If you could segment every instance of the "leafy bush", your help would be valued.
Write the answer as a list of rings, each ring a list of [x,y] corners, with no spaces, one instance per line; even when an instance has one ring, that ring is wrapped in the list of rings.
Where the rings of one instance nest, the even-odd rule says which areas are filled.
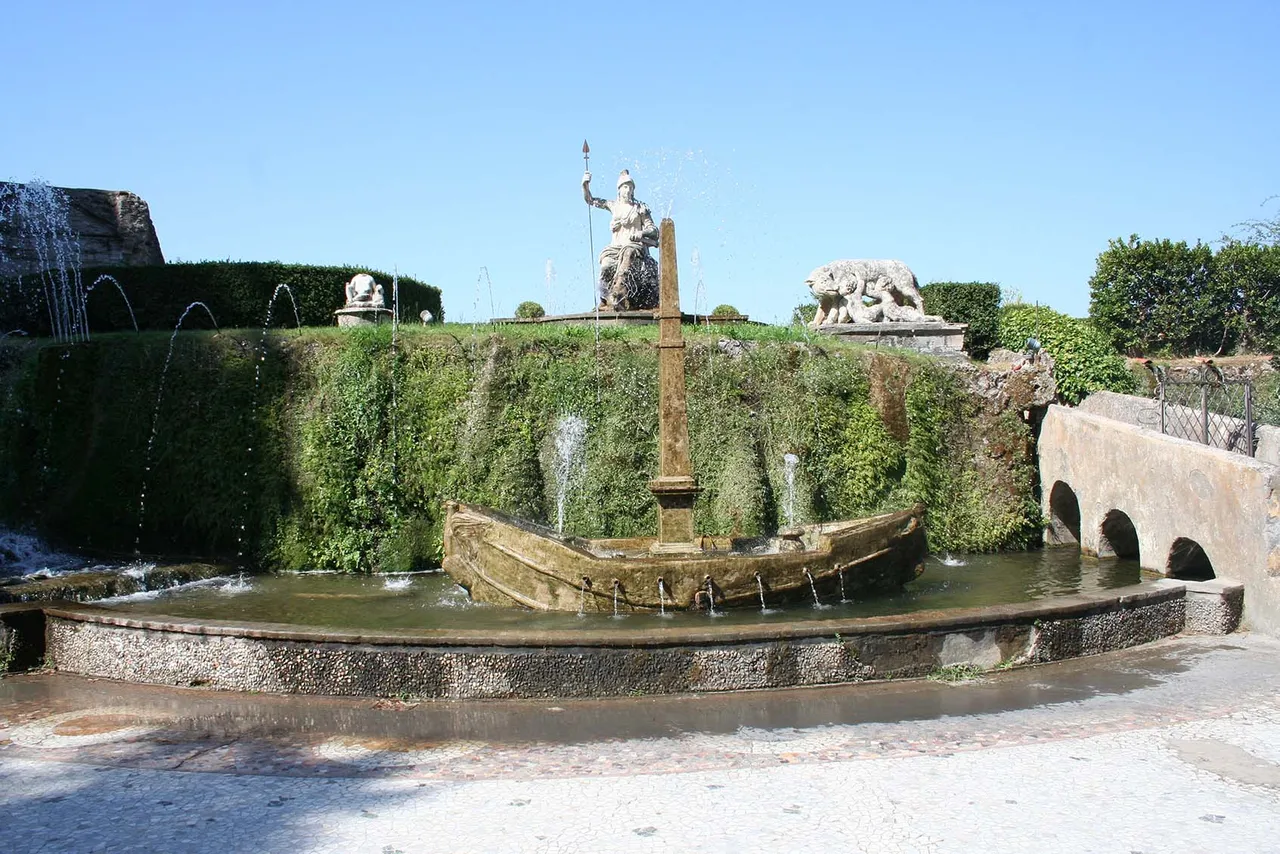
[[[733,306],[728,304],[722,304],[715,307],[710,315],[716,317],[739,316],[740,312]]]
[[[369,272],[384,288],[387,305],[391,307],[393,292],[391,275],[366,268],[322,266],[260,262],[210,261],[149,266],[86,268],[80,275],[87,288],[105,274],[115,278],[128,298],[140,329],[172,329],[185,308],[196,300],[205,303],[221,328],[256,328],[264,325],[269,303],[280,284],[288,285],[297,306],[298,318],[303,326],[333,326],[334,312],[345,304],[344,285],[356,273]],[[110,281],[101,281],[87,299],[89,329],[92,333],[131,330],[133,326],[126,304]],[[429,310],[438,322],[444,319],[440,289],[401,275],[398,279],[401,318],[416,320],[422,310]],[[43,306],[28,301],[5,299],[0,306],[0,327],[24,329],[32,334],[49,334],[49,319]],[[296,322],[288,296],[282,291],[273,303],[272,326],[294,326]],[[8,295],[23,292],[23,282],[8,282]]]
[[[1027,339],[1034,337],[1039,340],[1043,350],[1055,359],[1054,374],[1057,382],[1059,395],[1068,403],[1076,403],[1093,391],[1103,389],[1125,393],[1132,392],[1135,380],[1126,367],[1125,361],[1110,345],[1106,337],[1087,321],[1070,317],[1046,307],[1018,304],[1004,307],[1000,312],[999,344],[1016,352],[1025,349]]]
[[[921,287],[926,313],[943,316],[949,322],[969,324],[965,336],[964,349],[974,358],[985,358],[996,343],[999,331],[1001,292],[1000,286],[992,283],[970,282],[934,282]]]
[[[815,301],[800,304],[794,307],[790,319],[790,325],[797,326],[809,325],[813,320],[820,305]]]
[[[535,319],[545,316],[545,311],[539,303],[532,301],[526,301],[519,304],[515,311],[515,317],[522,319]]]
[[[1232,294],[1215,274],[1216,260],[1210,246],[1165,240],[1142,241],[1135,234],[1127,240],[1110,240],[1108,249],[1099,255],[1094,275],[1090,278],[1090,319],[1107,336],[1114,348],[1129,355],[1214,353],[1223,350],[1228,343],[1227,317],[1231,314]]]
[[[1234,342],[1236,351],[1277,353],[1280,349],[1280,244],[1267,245],[1229,242],[1216,255],[1215,274],[1221,287],[1231,298],[1230,315],[1227,321],[1229,339]]]

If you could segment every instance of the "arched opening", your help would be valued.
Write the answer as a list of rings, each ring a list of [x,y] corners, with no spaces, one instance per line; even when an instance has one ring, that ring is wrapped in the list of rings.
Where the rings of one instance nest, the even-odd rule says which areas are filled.
[[[1055,545],[1079,544],[1081,530],[1080,526],[1081,516],[1078,499],[1072,488],[1062,481],[1056,481],[1051,489],[1049,502],[1050,518],[1047,538],[1050,544]]]
[[[1205,581],[1215,578],[1215,573],[1208,557],[1201,546],[1193,540],[1179,537],[1173,544],[1168,558],[1167,575],[1172,578],[1193,581]]]
[[[1097,552],[1099,557],[1115,557],[1125,559],[1140,560],[1139,543],[1137,532],[1129,516],[1122,511],[1114,509],[1107,513],[1101,525],[1099,546]]]

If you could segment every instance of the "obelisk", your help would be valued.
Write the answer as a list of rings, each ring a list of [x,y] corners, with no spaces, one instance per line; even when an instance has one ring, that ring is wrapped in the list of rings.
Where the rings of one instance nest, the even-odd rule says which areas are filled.
[[[693,524],[693,505],[699,490],[693,477],[689,452],[684,355],[685,342],[682,335],[679,302],[676,247],[674,223],[667,217],[660,224],[660,283],[658,356],[659,360],[659,475],[648,484],[659,506],[657,541],[651,550],[656,553],[687,553],[699,551]]]

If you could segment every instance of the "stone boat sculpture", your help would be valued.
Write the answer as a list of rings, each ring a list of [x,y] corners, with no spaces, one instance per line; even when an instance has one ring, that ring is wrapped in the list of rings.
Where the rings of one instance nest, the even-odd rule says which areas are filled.
[[[770,538],[698,537],[693,531],[693,506],[698,490],[690,465],[683,352],[673,222],[666,218],[660,228],[659,392],[659,476],[649,484],[659,506],[657,538],[584,540],[486,508],[455,501],[446,502],[443,569],[477,601],[542,610],[571,611],[609,611],[701,609],[862,595],[897,590],[920,574],[926,552],[922,506],[863,519],[814,524],[785,530]]]

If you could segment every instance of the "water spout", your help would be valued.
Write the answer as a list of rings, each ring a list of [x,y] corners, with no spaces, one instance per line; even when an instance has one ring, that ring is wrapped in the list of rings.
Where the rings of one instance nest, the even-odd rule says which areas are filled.
[[[81,248],[79,235],[69,226],[70,200],[64,191],[38,179],[24,184],[10,184],[0,195],[0,222],[13,223],[19,244],[29,247],[33,253],[43,300],[48,314],[51,332],[55,342],[63,343],[89,340],[85,309],[86,293],[81,278]]]
[[[766,605],[764,587],[762,578],[760,572],[755,572],[754,574],[758,587],[762,613],[767,613],[768,609]]]
[[[665,582],[663,577],[659,576],[657,580],[657,585],[660,608],[660,617],[665,617]]]
[[[553,431],[555,454],[553,473],[556,486],[557,532],[563,533],[568,491],[572,483],[580,475],[582,466],[582,452],[587,429],[587,422],[578,415],[562,415],[557,421]]]
[[[784,473],[786,485],[786,495],[784,509],[787,527],[792,527],[795,523],[795,475],[799,460],[798,456],[793,453],[786,453],[783,458],[784,462]]]
[[[719,616],[715,610],[715,600],[714,583],[711,576],[708,573],[704,578],[707,594],[707,602],[708,616]]]
[[[815,581],[809,569],[805,567],[804,571],[804,575],[808,578],[814,600],[814,607],[821,607],[821,603],[818,594]]]
[[[585,610],[587,598],[587,594],[592,585],[590,578],[584,575],[581,580],[580,603],[580,607],[577,615],[581,617],[585,615]]]
[[[217,323],[206,303],[196,301],[187,306],[179,318],[172,333],[161,373],[153,408],[151,428],[144,457],[144,472],[139,501],[138,524],[135,539],[135,554],[140,551],[140,542],[144,522],[147,491],[150,478],[152,453],[157,435],[159,412],[164,392],[167,374],[171,361],[176,338],[190,312],[198,306],[207,313],[216,330]]]
[[[838,571],[840,596],[840,601],[842,604],[849,603],[851,600],[846,597],[845,588],[844,569],[842,566]]]
[[[97,285],[105,280],[111,282],[116,288],[124,301],[130,317],[135,333],[139,333],[139,329],[131,303],[119,282],[112,276],[108,274],[104,274],[97,277],[94,281],[85,291],[84,297],[87,305],[87,300],[89,295]],[[86,319],[87,317],[87,307],[86,309]]]
[[[614,578],[612,583],[613,593],[613,612],[612,616],[616,619],[619,615],[618,610],[618,604],[620,592],[622,585],[619,579]]]

